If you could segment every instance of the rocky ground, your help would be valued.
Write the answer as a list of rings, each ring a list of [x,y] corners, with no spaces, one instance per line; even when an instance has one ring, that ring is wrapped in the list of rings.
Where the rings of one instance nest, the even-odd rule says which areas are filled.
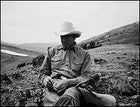
[[[88,51],[91,55],[92,60],[92,64],[91,68],[92,68],[93,75],[98,73],[102,74],[99,81],[95,83],[96,88],[95,89],[96,92],[109,94],[114,95],[116,99],[119,106],[134,106],[139,105],[139,75],[139,47],[131,45],[130,46],[126,45],[116,45],[112,46],[109,46],[96,48]],[[37,63],[32,63],[12,70],[1,74],[1,106],[23,106],[27,104],[25,103],[29,103],[32,105],[36,106],[40,106],[42,102],[41,101],[41,100],[43,89],[42,85],[38,82],[37,78],[39,73],[40,63],[38,66]],[[39,61],[42,62],[42,60]]]
[[[109,45],[102,47],[97,48],[90,50],[89,51],[92,57],[92,68],[93,74],[99,73],[101,74],[101,78],[99,82],[97,83],[96,88],[97,86],[96,91],[100,93],[107,93],[115,96],[117,100],[119,105],[126,106],[133,106],[137,105],[137,101],[135,100],[139,100],[139,47],[134,45],[122,45],[118,44],[120,45]]]

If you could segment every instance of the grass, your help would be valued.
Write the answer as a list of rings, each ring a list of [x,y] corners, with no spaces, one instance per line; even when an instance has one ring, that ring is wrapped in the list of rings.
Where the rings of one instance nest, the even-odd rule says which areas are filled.
[[[28,56],[30,57],[26,56],[27,57],[23,56],[19,56],[13,55],[2,53],[1,54],[1,73],[6,72],[10,71],[8,70],[12,70],[16,69],[17,65],[24,62],[26,63],[31,62],[32,58],[33,57]]]
[[[88,50],[91,55],[92,61],[93,59],[92,65],[92,69],[93,67],[94,71],[98,70],[111,71],[119,71],[128,70],[128,66],[130,66],[136,64],[137,67],[140,67],[138,66],[139,62],[139,47],[135,45],[124,45],[118,44],[120,45],[110,45],[104,46],[97,48]],[[96,59],[101,59],[106,61],[106,63],[104,64],[97,64],[93,61]]]
[[[91,55],[92,62],[92,66],[91,66],[93,75],[94,74],[99,73],[101,74],[101,79],[95,84],[96,88],[96,92],[100,93],[104,93],[114,95],[119,105],[130,106],[135,106],[136,104],[134,97],[134,96],[139,94],[139,47],[135,45],[124,45],[118,44],[120,45],[108,45],[88,50]],[[12,84],[1,84],[1,88],[3,91],[1,101],[1,105],[19,105],[19,99],[21,99],[20,92],[19,94],[19,90],[26,91],[26,89],[33,89],[36,91],[38,90],[39,86],[37,79],[38,73],[40,66],[36,67],[31,66],[33,65],[28,65],[19,69],[15,69],[8,71],[5,70],[8,76],[12,81]],[[29,58],[21,57],[17,58],[17,56],[13,56],[4,54],[2,54],[2,62],[5,66],[4,70],[5,68],[13,64],[16,60],[18,65],[20,61],[29,61]],[[22,79],[14,79],[13,80],[12,75],[16,73],[20,73],[18,74],[22,75]],[[15,57],[12,59],[11,61],[11,57]]]
[[[117,45],[108,45],[93,49],[89,50],[88,50],[91,55],[92,61],[92,68],[91,66],[92,72],[93,74],[100,73],[102,78],[98,85],[97,84],[97,89],[96,91],[100,93],[107,93],[115,96],[119,105],[130,106],[135,106],[135,101],[133,98],[133,96],[138,94],[139,96],[139,47],[135,45],[130,45],[124,44],[126,45],[119,44]]]

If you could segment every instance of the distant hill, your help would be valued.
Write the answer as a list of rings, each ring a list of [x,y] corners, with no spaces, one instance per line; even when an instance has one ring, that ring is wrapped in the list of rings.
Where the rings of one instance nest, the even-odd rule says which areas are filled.
[[[5,42],[3,41],[1,41],[1,44],[6,45],[13,46],[17,46],[17,44]]]
[[[4,45],[12,47],[12,46],[20,49],[25,50],[36,52],[42,53],[46,53],[46,49],[49,47],[54,47],[60,44],[58,43],[52,43],[54,42],[46,43],[27,43],[19,44],[9,43],[1,41],[1,45]]]
[[[132,44],[139,45],[139,22],[136,22],[134,23],[120,27],[112,30],[108,32],[106,32],[103,34],[95,36],[92,37],[79,43],[79,45],[87,49],[91,49],[99,46],[105,45],[120,44]]]
[[[33,51],[20,48],[15,44],[12,44],[12,45],[9,43],[3,43],[2,41],[1,45],[1,49],[3,49],[15,52],[29,55],[31,57],[37,56],[37,55],[41,53]],[[14,45],[15,45],[15,46],[14,47]]]
[[[25,44],[20,44],[17,46],[23,49],[30,50],[43,53],[46,53],[47,48],[49,47],[53,47],[58,45],[58,43],[23,43]]]
[[[17,67],[17,65],[24,62],[26,63],[31,62],[32,59],[41,54],[45,55],[46,53],[47,47],[50,47],[58,45],[54,43],[30,43],[20,44],[16,44],[4,42],[2,40],[1,45],[1,49],[2,49],[18,53],[22,54],[26,54],[29,56],[20,56],[9,54],[2,52],[1,53],[1,69],[2,73],[4,70],[4,72],[8,70],[10,70]]]

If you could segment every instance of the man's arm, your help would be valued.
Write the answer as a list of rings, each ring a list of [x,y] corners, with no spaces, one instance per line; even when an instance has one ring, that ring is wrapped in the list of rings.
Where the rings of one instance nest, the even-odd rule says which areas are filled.
[[[47,53],[44,60],[40,69],[39,80],[42,84],[44,79],[45,78],[51,75],[51,57],[49,51],[49,47],[47,50]]]
[[[71,79],[65,79],[55,85],[54,87],[57,92],[60,93],[66,89],[70,87],[75,86],[80,83],[83,82],[84,82],[90,79],[91,73],[91,61],[89,53],[87,52],[85,55],[83,64],[81,66],[81,75],[79,77]]]
[[[80,72],[81,70],[81,75],[79,77],[71,79],[69,79],[69,86],[75,86],[80,83],[88,80],[89,78],[90,80],[91,74],[91,60],[90,55],[87,51],[84,58],[84,61],[81,67]]]
[[[91,76],[91,62],[92,64],[90,55],[87,51],[84,58],[84,61],[81,67],[80,72],[81,70],[81,74],[78,78],[78,83],[85,81],[87,81]]]

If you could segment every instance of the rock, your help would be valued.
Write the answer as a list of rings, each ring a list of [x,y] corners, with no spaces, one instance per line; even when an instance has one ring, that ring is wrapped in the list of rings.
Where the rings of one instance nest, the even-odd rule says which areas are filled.
[[[94,61],[95,64],[103,64],[107,63],[107,61],[103,59],[99,58],[95,58]]]
[[[138,69],[136,65],[134,64],[132,64],[128,66],[128,69],[131,70],[137,70]]]
[[[20,100],[19,98],[20,107],[23,106],[24,107],[26,104],[27,99],[25,98],[21,98]]]
[[[135,95],[131,97],[134,101],[135,100],[136,103],[139,103],[140,101],[140,96],[139,95]]]
[[[7,84],[11,84],[12,82],[10,78],[5,74],[3,75],[1,75],[1,82],[5,82]]]
[[[25,62],[24,63],[18,64],[17,67],[18,68],[24,67],[26,65]]]
[[[19,73],[14,73],[16,74],[12,74],[12,78],[16,80],[22,80],[23,78],[23,76]]]
[[[139,107],[140,107],[140,103],[137,103],[136,106]]]
[[[120,104],[117,105],[119,106],[125,106],[125,104],[124,103],[120,103]]]
[[[27,89],[26,92],[26,98],[31,98],[31,95],[30,90]]]
[[[116,92],[120,94],[120,95],[127,96],[131,96],[136,94],[137,92],[137,90],[132,86],[128,83],[127,83],[124,81],[120,81],[116,80],[117,85],[116,83],[113,87],[113,89],[116,89]]]
[[[38,107],[38,104],[36,103],[28,103],[24,106],[27,107]]]
[[[1,93],[3,94],[4,93],[9,93],[9,89],[1,89]]]
[[[117,107],[123,107],[121,106],[127,107],[131,107],[133,105],[130,103],[126,103],[128,104],[122,103],[121,103],[117,105],[119,106]]]

